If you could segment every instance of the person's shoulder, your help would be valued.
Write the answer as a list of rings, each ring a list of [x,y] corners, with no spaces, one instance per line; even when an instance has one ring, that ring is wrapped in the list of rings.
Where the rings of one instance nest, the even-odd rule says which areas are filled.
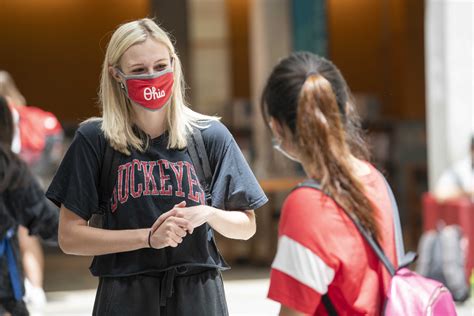
[[[90,118],[85,121],[81,122],[79,126],[76,132],[76,133],[81,135],[86,139],[89,141],[95,142],[100,139],[104,137],[104,135],[102,129],[102,118],[98,118],[94,117],[95,118]]]
[[[295,189],[288,195],[283,204],[282,209],[282,220],[293,220],[298,221],[303,220],[322,219],[328,217],[333,217],[338,205],[332,199],[321,191],[313,188],[303,186]],[[320,210],[324,209],[324,211]]]
[[[339,226],[338,222],[341,222],[339,209],[333,200],[322,192],[313,188],[305,187],[301,187],[292,191],[283,203],[280,220],[279,229],[279,234],[288,236],[294,240],[312,249],[321,248],[321,245],[327,245],[327,242],[321,242],[329,235],[333,233]]]
[[[76,135],[79,135],[95,148],[101,148],[105,141],[105,137],[103,132],[101,128],[102,126],[102,118],[90,118],[80,124],[76,132]]]
[[[102,119],[100,118],[90,118],[80,124],[77,130],[77,132],[88,138],[92,137],[96,137],[98,135],[102,133],[101,127],[102,125]]]
[[[284,203],[285,208],[297,209],[301,210],[302,209],[313,208],[321,203],[324,198],[327,197],[322,191],[308,187],[303,186],[294,189],[287,197]]]
[[[222,144],[222,145],[226,144],[234,138],[226,126],[219,120],[215,119],[216,120],[210,120],[203,123],[203,127],[200,128],[203,139],[206,144],[212,143],[213,144]]]

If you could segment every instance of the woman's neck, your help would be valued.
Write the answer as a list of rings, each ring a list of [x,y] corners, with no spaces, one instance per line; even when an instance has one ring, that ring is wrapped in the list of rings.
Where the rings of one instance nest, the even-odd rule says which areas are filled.
[[[167,107],[161,110],[155,111],[151,111],[144,109],[139,108],[135,108],[134,113],[134,122],[141,130],[147,134],[152,138],[155,138],[163,134],[167,129],[167,119],[166,121]]]

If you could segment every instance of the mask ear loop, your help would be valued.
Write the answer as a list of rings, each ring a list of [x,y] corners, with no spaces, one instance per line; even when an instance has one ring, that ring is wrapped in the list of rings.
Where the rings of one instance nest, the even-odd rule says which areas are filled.
[[[301,163],[298,159],[289,153],[285,151],[282,147],[283,140],[280,137],[274,136],[272,138],[272,147],[276,150],[282,154],[287,158],[291,160],[296,162]],[[273,135],[273,130],[271,122],[270,125],[269,123],[271,131],[272,129],[272,133]]]
[[[115,69],[119,74],[123,79],[123,77],[124,75],[122,71],[117,67],[115,67]],[[125,91],[126,91],[125,85],[124,85],[122,81],[120,81],[119,84],[121,89]]]

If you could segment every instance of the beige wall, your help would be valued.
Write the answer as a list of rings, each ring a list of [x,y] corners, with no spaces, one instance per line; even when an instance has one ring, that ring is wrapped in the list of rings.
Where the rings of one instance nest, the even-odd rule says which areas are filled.
[[[254,171],[259,178],[265,178],[281,176],[294,173],[294,169],[291,162],[273,149],[270,141],[271,136],[266,125],[262,119],[260,108],[260,104],[261,94],[267,79],[271,71],[280,59],[288,56],[291,51],[291,35],[289,5],[289,0],[257,0],[251,1],[250,12],[250,75],[252,84],[250,88],[252,105],[253,106],[252,113],[254,114],[252,118],[253,143],[255,147],[255,154]]]
[[[191,68],[191,76],[187,79],[190,85],[192,99],[191,104],[194,109],[204,113],[214,115],[214,114],[221,115],[231,97],[230,74],[230,56],[228,22],[226,12],[226,4],[224,0],[189,0],[188,6],[189,44],[189,52]]]

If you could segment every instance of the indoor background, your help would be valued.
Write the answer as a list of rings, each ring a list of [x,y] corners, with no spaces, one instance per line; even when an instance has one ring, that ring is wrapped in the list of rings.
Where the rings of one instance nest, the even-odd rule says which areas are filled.
[[[171,33],[184,67],[188,100],[192,108],[201,112],[220,116],[231,131],[271,200],[268,205],[257,211],[258,229],[256,236],[249,242],[219,240],[221,250],[228,261],[248,272],[255,268],[256,274],[265,278],[276,249],[279,208],[285,196],[303,175],[298,166],[285,160],[272,150],[269,133],[261,118],[259,96],[271,68],[278,60],[293,51],[306,50],[328,57],[339,67],[351,88],[366,129],[375,165],[386,175],[397,197],[407,249],[415,251],[423,229],[423,194],[429,191],[444,168],[467,152],[473,127],[473,3],[468,0],[221,0],[66,0],[0,0],[0,68],[11,73],[28,103],[54,113],[59,118],[69,138],[82,120],[100,114],[97,97],[101,65],[110,35],[119,24],[143,17],[156,17],[159,24]],[[87,269],[89,258],[66,257],[55,248],[46,247],[46,292],[93,289],[96,281],[89,277]]]

